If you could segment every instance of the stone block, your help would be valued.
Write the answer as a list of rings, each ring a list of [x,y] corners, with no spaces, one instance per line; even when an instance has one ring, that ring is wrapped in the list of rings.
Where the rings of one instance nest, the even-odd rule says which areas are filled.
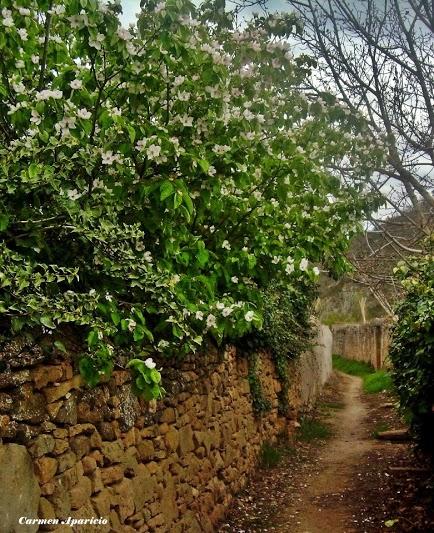
[[[35,473],[39,480],[41,484],[49,482],[54,476],[56,474],[58,463],[56,459],[49,457],[41,457],[34,462],[34,467]]]
[[[25,447],[17,444],[0,444],[0,478],[3,489],[0,492],[0,513],[1,521],[0,530],[7,532],[24,533],[28,532],[33,533],[37,531],[38,526],[19,525],[18,521],[21,516],[37,517],[40,494],[39,484],[34,472],[33,467],[32,460]]]

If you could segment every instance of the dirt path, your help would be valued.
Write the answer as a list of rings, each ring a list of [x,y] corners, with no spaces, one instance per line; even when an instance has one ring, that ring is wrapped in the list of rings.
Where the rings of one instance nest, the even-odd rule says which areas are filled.
[[[310,479],[303,492],[300,499],[278,520],[278,526],[274,531],[296,533],[341,533],[353,531],[344,525],[351,523],[351,515],[346,503],[342,500],[346,491],[351,487],[357,468],[365,454],[371,450],[375,442],[367,437],[365,427],[365,420],[368,414],[365,406],[361,400],[361,392],[362,380],[357,377],[342,375],[344,409],[337,411],[331,422],[334,431],[334,435],[321,450],[319,458],[321,469],[318,475]]]
[[[373,433],[387,429],[403,427],[403,423],[395,409],[391,408],[395,398],[387,392],[368,395],[362,391],[361,379],[339,373],[331,378],[310,418],[332,428],[332,437],[308,440],[296,436],[295,441],[283,442],[275,448],[282,453],[281,461],[272,468],[258,467],[249,484],[234,500],[225,521],[217,530],[222,533],[398,533],[434,531],[434,480],[431,475],[431,467],[423,458],[413,453],[412,443],[393,443],[374,439]]]

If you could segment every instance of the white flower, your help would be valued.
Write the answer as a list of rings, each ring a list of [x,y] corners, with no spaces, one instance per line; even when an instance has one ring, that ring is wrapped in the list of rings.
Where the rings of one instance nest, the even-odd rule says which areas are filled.
[[[315,275],[318,276],[319,276],[320,272],[319,268],[318,267],[314,267],[312,270]]]
[[[290,274],[294,272],[294,268],[295,268],[293,263],[288,263],[285,268],[285,272],[288,274]]]
[[[148,262],[149,263],[153,262],[152,261],[152,256],[151,252],[147,251],[143,254],[143,256],[144,260]]]
[[[273,256],[272,263],[273,264],[278,264],[280,261],[280,257],[278,256]]]
[[[19,7],[18,12],[19,10],[20,15],[25,16],[29,16],[31,12],[30,11],[28,8]]]
[[[301,271],[306,271],[308,267],[308,260],[305,258],[303,258],[300,262],[299,267]]]
[[[226,145],[220,145],[216,144],[215,146],[214,144],[213,150],[216,154],[221,155],[222,155],[229,151],[230,149],[230,147]]]
[[[151,144],[147,149],[146,154],[147,152],[147,157],[152,160],[153,160],[157,159],[160,155],[161,151],[161,146],[155,144]]]
[[[35,63],[35,65],[39,63],[39,56],[35,54],[31,56],[31,60],[34,65]]]
[[[156,363],[154,362],[152,358],[147,358],[144,362],[146,367],[150,369],[154,369],[156,367]]]
[[[89,46],[98,50],[101,50],[102,47],[101,44],[104,40],[105,36],[102,34],[98,33],[94,39],[89,39]]]
[[[227,250],[231,250],[231,248],[230,244],[228,240],[224,240],[222,244],[222,248]]]
[[[183,116],[179,116],[179,120],[185,128],[186,127],[192,127],[193,125],[193,117],[191,117],[187,115],[181,115]]]
[[[239,281],[237,276],[232,276],[231,279],[232,282],[236,284],[239,282],[237,281]]]
[[[17,69],[20,69],[25,67],[25,64],[23,60],[20,60],[16,61],[15,65]]]
[[[2,11],[2,15],[3,19],[2,24],[6,27],[13,27],[14,25],[14,21],[12,17],[12,13],[9,9],[3,8]]]
[[[203,312],[199,311],[198,310],[195,314],[195,318],[198,320],[202,321],[203,319]]]
[[[77,79],[71,81],[69,85],[73,90],[77,90],[82,89],[83,86],[83,82],[81,80]]]
[[[131,40],[133,36],[131,34],[127,29],[121,27],[117,30],[117,34],[120,39],[127,41]]]
[[[163,1],[157,4],[154,10],[156,14],[158,14],[164,11],[165,7],[166,7],[166,3]]]
[[[183,91],[185,92],[179,92],[178,95],[178,100],[181,101],[185,102],[189,101],[191,94],[192,93],[187,92]]]
[[[36,94],[36,100],[38,101],[47,100],[51,98],[57,99],[61,99],[63,95],[63,92],[59,90],[54,90],[44,89]]]
[[[216,318],[213,314],[209,314],[206,321],[206,324],[208,328],[216,327],[217,323],[216,322]]]
[[[17,83],[19,84],[12,84],[12,86],[14,90],[17,94],[23,94],[26,90],[26,89],[22,82]]]
[[[82,108],[78,110],[77,113],[78,118],[85,119],[89,119],[92,115],[92,113],[86,109],[84,108]]]
[[[28,39],[28,34],[26,29],[22,28],[21,28],[17,30],[17,32],[22,40],[25,41],[29,40]]]
[[[112,165],[115,161],[119,162],[119,155],[114,153],[110,150],[106,152],[102,152],[101,157],[102,155],[102,164],[105,165]]]
[[[176,76],[174,80],[174,87],[179,86],[185,81],[185,77],[183,76]]]
[[[131,332],[134,331],[135,328],[137,324],[133,319],[127,319],[128,326],[127,326],[129,331]]]
[[[228,316],[232,313],[233,309],[232,307],[225,307],[222,311],[222,313],[223,317],[227,317]]]
[[[30,122],[32,122],[32,124],[36,124],[37,125],[41,123],[41,115],[35,110],[37,109],[32,109],[32,115],[30,118]]]
[[[225,305],[225,304],[221,302],[217,302],[216,304],[216,308],[219,310],[220,310],[224,309]]]
[[[245,315],[244,317],[247,322],[251,322],[253,320],[254,316],[254,312],[252,311],[248,311]]]
[[[210,176],[214,176],[216,174],[216,170],[214,166],[210,165],[210,167],[208,169],[208,175]]]

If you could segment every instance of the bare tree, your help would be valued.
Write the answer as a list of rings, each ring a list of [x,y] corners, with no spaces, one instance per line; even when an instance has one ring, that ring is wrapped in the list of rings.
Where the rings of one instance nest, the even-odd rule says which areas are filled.
[[[433,230],[434,199],[434,3],[430,0],[300,0],[288,0],[289,5],[297,12],[303,21],[305,28],[299,44],[318,60],[318,68],[310,82],[309,90],[334,92],[351,110],[362,112],[368,119],[372,134],[383,139],[386,153],[385,161],[369,181],[369,186],[383,197],[388,210],[370,219],[370,230],[366,235],[366,245],[360,256],[353,254],[352,259],[358,273],[354,280],[366,285],[383,308],[390,311],[391,307],[385,295],[385,286],[395,288],[391,265],[382,272],[377,269],[379,257],[398,260],[423,251],[422,239]],[[341,172],[343,179],[351,179],[347,169],[334,169]]]

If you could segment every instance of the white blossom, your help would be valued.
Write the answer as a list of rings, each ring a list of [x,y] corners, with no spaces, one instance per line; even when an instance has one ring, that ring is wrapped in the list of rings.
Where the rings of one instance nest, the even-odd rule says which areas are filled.
[[[206,324],[208,328],[216,327],[217,323],[216,322],[216,318],[213,314],[209,314],[207,317]]]
[[[156,363],[154,362],[152,358],[147,358],[144,362],[145,366],[150,369],[154,369],[156,367]]]
[[[308,260],[306,258],[302,258],[299,265],[299,269],[302,271],[306,271],[308,267]]]
[[[160,146],[156,144],[151,144],[147,149],[146,154],[147,152],[147,157],[152,160],[154,160],[158,158],[160,156],[161,152],[161,146]]]
[[[17,30],[17,32],[22,40],[25,41],[29,40],[28,39],[28,34],[26,29],[25,28],[21,28]]]
[[[89,119],[92,115],[92,113],[86,109],[84,108],[82,108],[77,111],[77,116],[82,119]]]
[[[254,316],[254,312],[253,311],[249,311],[247,312],[246,312],[244,317],[247,322],[251,322],[253,320]]]
[[[83,83],[81,80],[77,79],[76,79],[72,81],[71,81],[69,85],[74,90],[78,90],[83,88]]]
[[[231,248],[230,244],[228,240],[224,240],[221,246],[222,248],[227,250],[231,250]]]

